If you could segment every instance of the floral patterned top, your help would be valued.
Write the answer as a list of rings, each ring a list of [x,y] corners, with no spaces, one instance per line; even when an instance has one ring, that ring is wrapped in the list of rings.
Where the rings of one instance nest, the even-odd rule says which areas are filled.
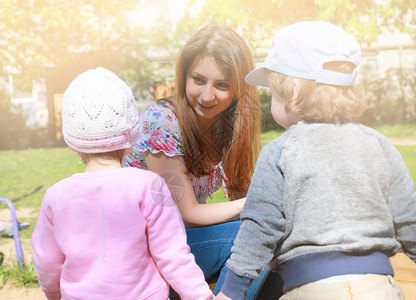
[[[172,157],[178,155],[183,155],[181,133],[177,119],[171,107],[166,106],[156,102],[150,105],[141,113],[140,118],[139,139],[129,154],[125,157],[124,164],[125,167],[137,167],[143,169],[148,169],[142,153],[149,151],[153,153],[157,153],[161,151],[167,156]],[[202,204],[206,202],[206,200],[214,192],[218,190],[222,183],[224,188],[226,177],[220,162],[210,170],[210,175],[206,175],[198,178],[192,178],[193,187],[197,201]],[[180,198],[180,193],[183,192],[183,185],[179,182],[175,182],[175,178],[171,177],[170,183],[178,187],[174,193],[178,193],[176,196]],[[225,187],[224,189],[224,197],[225,195]]]

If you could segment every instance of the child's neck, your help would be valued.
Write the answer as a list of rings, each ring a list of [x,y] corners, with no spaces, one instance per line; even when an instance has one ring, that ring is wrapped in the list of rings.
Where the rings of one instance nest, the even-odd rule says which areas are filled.
[[[92,158],[87,162],[85,172],[93,172],[109,170],[118,169],[122,167],[121,163],[119,160],[106,158],[98,157],[94,157],[96,158]]]

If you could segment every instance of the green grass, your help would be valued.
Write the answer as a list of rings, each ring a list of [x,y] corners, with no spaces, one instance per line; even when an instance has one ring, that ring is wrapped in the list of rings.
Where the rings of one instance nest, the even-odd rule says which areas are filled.
[[[67,148],[55,148],[51,149],[33,149],[13,151],[0,151],[0,164],[1,168],[0,177],[0,195],[13,201],[16,208],[21,207],[29,207],[38,208],[45,192],[46,188],[52,185],[56,182],[76,172],[82,172],[85,167],[78,155]],[[6,207],[3,203],[1,207]]]
[[[398,149],[402,156],[407,166],[412,177],[414,182],[416,182],[416,146],[414,145],[396,145],[397,150]]]
[[[385,125],[377,127],[375,129],[386,136],[393,138],[407,138],[416,137],[416,124],[398,124],[396,125]]]
[[[13,284],[19,287],[38,287],[39,285],[36,275],[34,272],[34,267],[33,262],[28,263],[24,263],[24,268],[21,267],[17,261],[13,264],[7,265],[0,265],[0,290],[8,280]]]
[[[32,208],[34,212],[34,217],[19,217],[19,222],[27,222],[31,225],[29,228],[20,232],[20,238],[30,238],[32,234],[43,197],[47,188],[51,186],[58,181],[74,173],[83,171],[85,167],[78,155],[67,148],[56,148],[52,149],[33,149],[14,151],[0,151],[0,164],[1,168],[0,177],[0,197],[4,197],[10,199],[13,203],[16,209],[23,207]],[[0,203],[0,208],[7,208],[6,203]]]
[[[262,146],[267,143],[279,136],[283,133],[284,133],[284,130],[273,130],[269,131],[261,133],[261,142]]]

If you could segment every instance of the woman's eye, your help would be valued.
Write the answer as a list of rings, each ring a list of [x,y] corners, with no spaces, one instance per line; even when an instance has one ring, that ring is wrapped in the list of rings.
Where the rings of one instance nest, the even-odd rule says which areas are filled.
[[[192,79],[193,79],[195,83],[200,84],[206,83],[204,82],[206,81],[202,78],[197,76],[193,76]]]
[[[216,86],[221,89],[228,89],[230,88],[230,84],[229,83],[221,82],[219,83],[217,83]]]

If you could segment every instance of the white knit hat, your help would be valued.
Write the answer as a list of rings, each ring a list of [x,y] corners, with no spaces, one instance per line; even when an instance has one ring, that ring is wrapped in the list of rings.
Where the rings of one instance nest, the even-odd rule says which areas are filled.
[[[249,73],[245,78],[246,82],[253,85],[269,86],[264,72],[266,69],[294,77],[306,79],[314,80],[318,83],[347,86],[352,85],[359,69],[361,53],[359,44],[353,36],[334,24],[322,21],[301,21],[288,26],[282,29],[275,34],[273,38],[272,45],[263,64]],[[352,74],[341,73],[324,69],[324,63],[332,61],[341,61],[353,63],[356,67]]]
[[[70,84],[63,96],[62,101],[62,130],[65,141],[69,147],[79,152],[86,153],[102,153],[116,150],[129,148],[135,144],[138,138],[138,112],[135,100],[131,90],[126,83],[109,70],[100,67],[96,69],[92,69],[78,75]]]

